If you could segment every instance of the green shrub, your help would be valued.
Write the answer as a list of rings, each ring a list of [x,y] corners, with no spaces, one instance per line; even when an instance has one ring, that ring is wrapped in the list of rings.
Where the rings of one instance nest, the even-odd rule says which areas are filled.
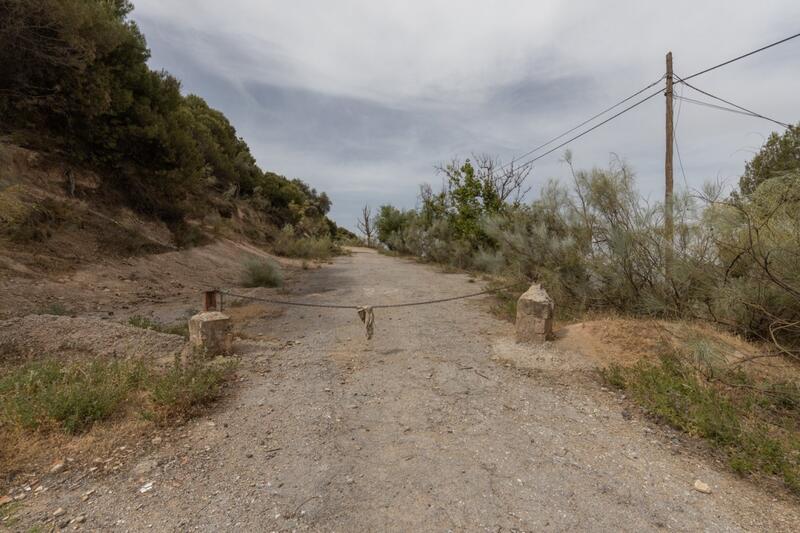
[[[282,274],[280,268],[275,262],[262,260],[253,259],[248,261],[245,265],[242,283],[245,287],[279,287],[282,283]]]
[[[232,369],[231,365],[227,364],[201,363],[195,359],[185,366],[181,366],[178,361],[169,371],[155,377],[146,385],[159,419],[164,420],[185,418],[193,415],[201,408],[207,405],[220,397],[225,379]]]
[[[78,433],[87,429],[95,422],[107,419],[120,410],[129,394],[137,384],[142,370],[136,363],[113,361],[92,360],[79,363],[63,363],[54,359],[24,364],[0,378],[0,397],[4,406],[0,415],[3,425],[7,424],[30,430],[45,429],[53,424],[61,426],[67,433]]]

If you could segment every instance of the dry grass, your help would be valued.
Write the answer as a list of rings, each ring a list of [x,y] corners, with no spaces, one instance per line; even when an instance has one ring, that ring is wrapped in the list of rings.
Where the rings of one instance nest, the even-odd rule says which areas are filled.
[[[154,331],[170,334],[182,336],[185,338],[189,338],[188,325],[188,321],[182,321],[171,324],[164,324],[148,318],[136,315],[129,318],[128,322],[131,326]]]

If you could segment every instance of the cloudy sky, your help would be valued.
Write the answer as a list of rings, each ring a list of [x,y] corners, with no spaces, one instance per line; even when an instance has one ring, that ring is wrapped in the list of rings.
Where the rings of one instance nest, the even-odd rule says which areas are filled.
[[[227,114],[263,168],[302,179],[333,197],[332,217],[351,229],[362,204],[414,207],[419,183],[440,183],[433,165],[475,152],[494,154],[509,161],[661,77],[667,50],[674,52],[675,74],[684,76],[800,31],[800,3],[796,0],[728,1],[539,1],[408,0],[401,2],[366,0],[135,0],[135,16],[152,50],[151,67],[166,69],[182,80],[185,92],[196,93]],[[776,126],[769,122],[683,103],[676,132],[688,186],[695,187],[708,180],[736,180],[747,160]],[[692,80],[697,87],[784,122],[800,121],[800,38]],[[660,95],[569,146],[579,167],[606,166],[613,152],[627,160],[635,169],[641,191],[655,199],[663,195],[664,99]],[[535,191],[546,179],[565,176],[561,149],[537,162],[529,180]],[[685,185],[678,167],[675,184]],[[685,96],[706,98],[687,90]]]

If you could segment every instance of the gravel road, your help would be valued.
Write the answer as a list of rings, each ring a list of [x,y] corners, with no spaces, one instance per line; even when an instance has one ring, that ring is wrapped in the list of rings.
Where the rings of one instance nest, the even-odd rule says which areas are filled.
[[[639,417],[619,394],[605,390],[586,368],[557,368],[558,352],[530,348],[531,365],[520,364],[520,347],[512,348],[512,326],[489,314],[489,296],[443,304],[376,311],[375,337],[368,341],[354,311],[298,308],[251,318],[243,328],[241,381],[233,395],[209,415],[182,428],[117,476],[84,480],[39,496],[30,521],[64,507],[65,517],[86,516],[82,529],[181,531],[645,531],[670,529],[684,531],[791,531],[800,521],[796,504],[734,476],[672,434]],[[446,274],[413,262],[359,250],[327,267],[306,273],[303,300],[339,304],[375,304],[444,297],[480,290],[463,274]],[[712,494],[698,493],[692,486],[699,479],[711,486]],[[504,363],[503,349],[516,350],[515,365]],[[537,370],[536,359],[549,362]],[[150,481],[153,489],[139,492]]]

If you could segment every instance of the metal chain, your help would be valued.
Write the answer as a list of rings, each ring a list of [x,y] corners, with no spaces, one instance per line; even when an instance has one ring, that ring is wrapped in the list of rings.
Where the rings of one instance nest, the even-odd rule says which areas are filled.
[[[271,299],[238,294],[223,290],[216,289],[218,293],[233,297],[280,305],[296,306],[318,308],[342,309],[359,310],[365,306],[351,305],[322,304]],[[499,292],[514,287],[514,285],[508,285],[497,288],[486,290],[474,293],[452,297],[437,299],[395,304],[386,304],[369,306],[373,309],[381,309],[407,307],[434,304],[464,299]]]

